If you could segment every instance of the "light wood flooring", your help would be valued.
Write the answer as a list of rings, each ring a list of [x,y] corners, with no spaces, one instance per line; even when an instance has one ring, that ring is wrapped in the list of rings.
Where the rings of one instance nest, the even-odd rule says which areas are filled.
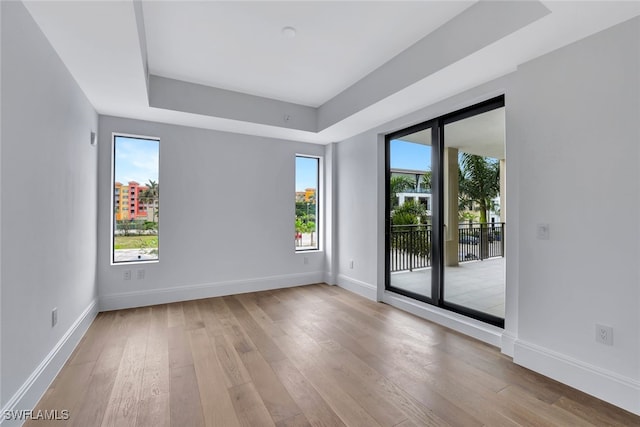
[[[302,287],[100,313],[81,342],[36,409],[70,410],[70,420],[56,424],[84,427],[97,426],[320,426],[529,426],[640,425],[640,418],[512,363],[495,348],[383,304],[374,303],[336,287],[314,285]],[[48,422],[32,421],[27,426],[45,426]]]

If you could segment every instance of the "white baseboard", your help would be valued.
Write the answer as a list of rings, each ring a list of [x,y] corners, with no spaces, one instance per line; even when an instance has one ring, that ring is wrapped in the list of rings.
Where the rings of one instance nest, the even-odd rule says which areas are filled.
[[[385,291],[383,295],[383,302],[418,316],[489,344],[497,347],[501,347],[502,336],[504,331],[501,328],[478,321],[450,311],[446,310],[397,294],[391,292]]]
[[[640,382],[583,362],[573,358],[521,340],[516,340],[514,351],[514,362],[525,367],[601,399],[635,414],[640,415]]]
[[[261,291],[319,283],[324,282],[324,271],[308,273],[274,276],[253,279],[239,280],[164,288],[105,295],[100,296],[100,311],[107,311],[169,303],[206,298]]]
[[[342,274],[339,274],[337,278],[337,285],[343,288],[373,301],[377,301],[377,291],[375,285],[360,281],[349,277]]]
[[[9,400],[3,409],[0,418],[0,426],[5,427],[21,426],[25,420],[6,420],[5,414],[9,411],[29,410],[33,409],[44,394],[66,362],[95,318],[98,312],[98,305],[97,300],[93,300],[66,332],[54,347],[13,396]]]
[[[502,336],[502,340],[500,348],[502,353],[512,358],[513,358],[514,354],[514,348],[517,337],[509,332],[505,331]]]
[[[324,283],[328,284],[329,285],[336,285],[337,283],[336,276],[333,272],[329,271],[324,273]]]

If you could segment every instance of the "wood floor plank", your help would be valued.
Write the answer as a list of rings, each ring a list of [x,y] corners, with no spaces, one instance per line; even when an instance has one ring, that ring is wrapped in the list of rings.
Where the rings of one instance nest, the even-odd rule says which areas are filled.
[[[225,376],[225,380],[227,387],[231,387],[249,382],[251,380],[250,376],[242,362],[240,357],[227,338],[224,334],[214,335],[209,337],[212,342],[219,362],[222,367]]]
[[[236,321],[227,320],[228,325],[224,327],[224,334],[225,338],[229,341],[234,348],[240,358],[246,353],[251,352],[257,351],[257,349],[253,343],[244,331],[240,325],[239,326]]]
[[[423,381],[415,375],[401,370],[389,378],[392,382],[402,389],[448,424],[452,426],[482,426],[484,423],[469,413],[467,408],[449,397],[442,395],[439,391],[434,389],[427,381]]]
[[[274,361],[286,358],[284,354],[268,335],[253,318],[241,303],[234,297],[224,297],[225,302],[237,320],[240,326],[263,356],[268,361]]]
[[[260,293],[257,298],[256,305],[262,309],[269,317],[273,321],[277,321],[282,320],[287,318],[287,311],[281,306],[280,301],[271,294],[272,293]]]
[[[245,308],[249,313],[253,319],[267,334],[270,337],[278,336],[284,334],[284,333],[274,322],[255,302],[256,301],[255,297],[252,298],[253,294],[242,294],[235,297]]]
[[[176,327],[169,327],[168,332],[169,365],[171,369],[193,365],[193,357],[189,345],[188,338],[183,326],[178,326]]]
[[[302,412],[293,400],[283,385],[274,373],[272,368],[259,351],[253,351],[241,354],[240,357],[250,376],[254,385],[272,418],[276,423],[296,415]]]
[[[68,421],[63,419],[64,417],[62,411],[67,411],[70,417],[76,412],[77,403],[85,392],[93,370],[95,362],[88,362],[80,364],[69,364],[59,377],[53,388],[49,389],[49,393],[42,399],[36,410],[50,411],[55,410],[59,411],[59,420],[48,420],[45,424],[53,426],[59,426],[68,425]],[[29,420],[23,425],[29,427],[35,427],[44,423],[40,420]]]
[[[597,399],[574,390],[567,396],[562,396],[553,405],[563,409],[585,420],[591,420],[597,425],[617,426],[621,427],[626,426],[640,426],[640,417],[634,415]]]
[[[98,314],[80,343],[70,358],[69,364],[78,364],[97,361],[102,351],[105,342],[104,338],[107,334],[112,325],[116,315],[115,311]]]
[[[246,427],[271,427],[275,425],[267,409],[261,399],[259,394],[251,382],[240,385],[228,389],[241,426]]]
[[[224,326],[215,312],[215,308],[212,302],[216,299],[211,298],[196,300],[196,305],[199,315],[203,322],[205,328],[210,336],[213,336],[224,333]]]
[[[275,427],[311,427],[311,425],[306,418],[304,414],[301,413],[294,416],[278,422]]]
[[[314,356],[322,350],[318,344],[308,337],[294,325],[286,322],[280,322],[286,329],[287,335],[277,338],[278,344],[288,355],[293,364],[313,386],[341,420],[348,426],[381,426],[378,422],[352,397],[337,384],[335,378],[331,375],[327,375],[327,371],[321,367],[321,362]]]
[[[169,426],[170,417],[169,408],[169,359],[167,327],[168,323],[167,305],[152,306],[152,317],[148,335],[139,405],[137,414],[136,427],[162,427]]]
[[[352,364],[351,369],[357,368],[363,376],[375,376],[379,382],[375,384],[370,383],[369,386],[383,387],[387,394],[396,405],[403,408],[414,420],[422,425],[441,425],[446,424],[434,411],[420,404],[410,395],[376,372],[376,368],[382,373],[392,374],[400,369],[411,369],[411,365],[407,366],[407,357],[399,357],[388,357],[383,361],[359,346],[358,342],[345,334],[340,329],[333,327],[327,327],[327,321],[320,324],[316,324],[317,328],[304,326],[303,330],[324,344],[330,342],[332,337],[337,339],[343,349],[364,360],[370,362],[374,357],[378,362],[373,369],[364,369],[365,362],[361,361],[357,365]],[[343,351],[334,355],[335,359],[343,360],[348,359],[348,354]],[[420,363],[415,363],[413,369],[423,370],[424,357]],[[353,356],[353,360],[357,362],[357,358]],[[319,332],[321,328],[325,333]]]
[[[349,371],[358,377],[364,389],[369,390],[377,390],[391,403],[397,408],[400,408],[406,416],[419,425],[429,426],[446,425],[448,424],[434,412],[418,402],[409,394],[400,387],[368,365],[365,361],[359,358],[348,350],[334,342],[325,342],[320,344],[327,356],[327,359],[334,363],[339,360],[344,366],[348,367]]]
[[[289,359],[284,359],[279,361],[273,362],[271,364],[278,377],[305,415],[307,420],[314,426],[323,427],[338,427],[346,425],[342,421],[331,409],[327,403],[299,371],[294,366]]]
[[[91,374],[90,380],[85,393],[80,399],[70,418],[71,426],[78,427],[100,425],[108,408],[108,403],[121,362],[127,340],[127,319],[117,314],[113,320],[112,327],[104,338],[104,344]]]
[[[499,395],[508,396],[510,400],[516,401],[521,405],[540,416],[546,425],[555,425],[559,424],[580,427],[592,427],[595,425],[580,417],[555,405],[551,405],[536,398],[526,390],[514,385],[515,386],[509,386],[500,391]]]
[[[204,427],[205,423],[201,404],[198,384],[195,369],[193,365],[186,365],[184,366],[178,366],[170,369],[170,426],[179,426]]]
[[[366,387],[367,381],[353,372],[342,360],[331,359],[330,355],[325,352],[320,352],[318,356],[323,359],[321,365],[324,369],[325,375],[330,375],[335,382],[336,386],[339,387],[347,393],[373,418],[381,425],[395,425],[407,419],[407,415],[394,405],[388,393],[383,397],[377,389]]]
[[[476,420],[480,421],[486,425],[515,426],[519,424],[500,411],[502,402],[495,393],[470,388],[465,384],[464,379],[456,380],[443,375],[434,377],[422,372],[413,373],[413,377],[418,379],[427,388],[436,392],[450,401],[461,407]],[[392,380],[397,380],[397,378],[392,378]]]
[[[225,335],[225,328],[220,320],[225,316],[221,313],[215,313],[216,307],[211,303],[212,299],[198,300],[197,307],[214,350],[224,373],[224,377],[225,383],[228,388],[251,381],[250,377],[239,356],[235,349]]]
[[[107,407],[108,407],[101,425],[105,427],[135,426],[136,422],[141,392],[147,343],[145,339],[148,333],[151,309],[138,309],[136,313],[135,328],[130,333],[123,354]]]
[[[204,420],[206,426],[232,427],[240,425],[235,412],[227,389],[219,385],[225,382],[225,375],[220,365],[215,351],[205,330],[201,328],[188,331],[199,391]]]
[[[168,328],[177,327],[183,327],[185,324],[185,320],[182,302],[176,302],[178,303],[168,304]]]
[[[386,305],[369,301],[340,288],[322,284],[100,313],[49,389],[45,393],[35,409],[70,410],[69,422],[29,422],[26,426],[53,425],[84,427],[107,425],[147,427],[182,426],[428,426],[640,426],[639,417],[517,365],[495,348]]]
[[[204,327],[204,323],[201,317],[201,315],[198,309],[198,305],[197,301],[184,301],[183,304],[183,310],[185,326],[185,330],[199,329]]]

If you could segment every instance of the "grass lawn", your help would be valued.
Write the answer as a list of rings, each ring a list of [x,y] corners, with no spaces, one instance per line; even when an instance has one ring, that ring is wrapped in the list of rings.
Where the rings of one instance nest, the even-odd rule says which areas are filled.
[[[129,249],[152,248],[158,248],[158,236],[148,235],[144,235],[140,236],[115,236],[114,249]]]

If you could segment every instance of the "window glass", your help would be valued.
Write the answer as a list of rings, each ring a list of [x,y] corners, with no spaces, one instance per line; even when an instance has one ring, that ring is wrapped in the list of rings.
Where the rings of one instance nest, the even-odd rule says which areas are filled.
[[[319,192],[319,158],[303,156],[296,156],[295,183],[295,244],[296,250],[311,250],[318,249],[319,212],[318,208]]]
[[[113,146],[114,159],[113,182],[113,213],[112,263],[147,261],[155,261],[159,259],[159,240],[158,236],[159,212],[159,140],[155,139],[120,135],[114,135]]]

